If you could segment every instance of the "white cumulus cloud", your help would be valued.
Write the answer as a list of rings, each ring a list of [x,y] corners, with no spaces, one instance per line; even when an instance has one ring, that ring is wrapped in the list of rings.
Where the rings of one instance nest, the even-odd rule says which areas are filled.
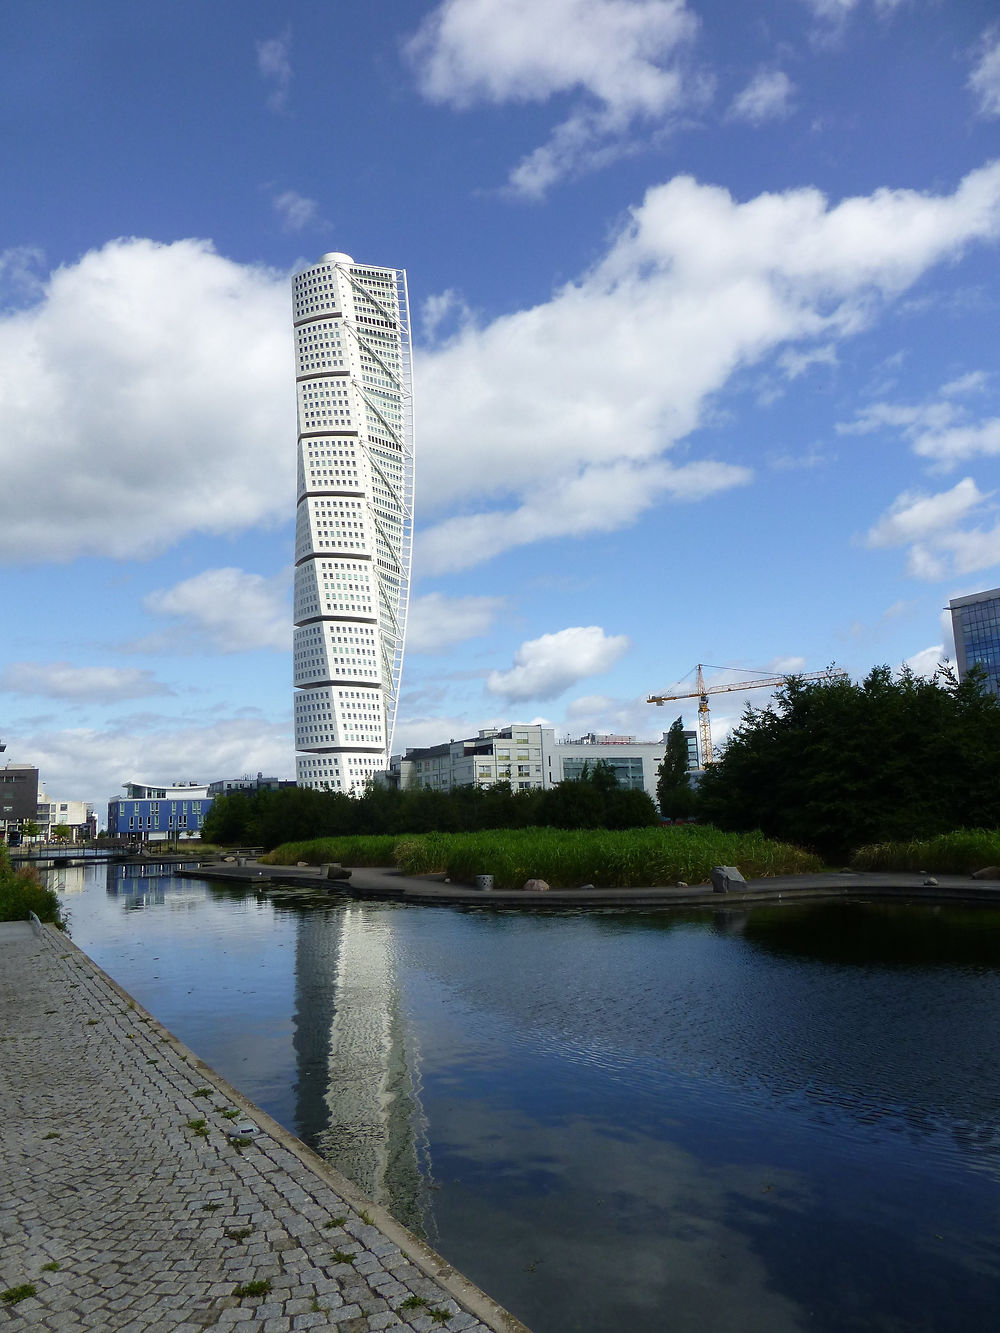
[[[771,120],[784,119],[791,112],[791,101],[795,88],[790,78],[782,70],[761,70],[733,100],[729,109],[729,118],[745,121],[756,126]]]
[[[508,548],[553,536],[619,529],[661,498],[697,498],[750,480],[744,465],[712,460],[667,461],[664,453],[699,427],[711,399],[740,369],[789,350],[813,352],[812,360],[833,361],[837,342],[867,326],[883,306],[938,262],[956,257],[971,242],[1000,236],[1000,163],[971,172],[950,196],[889,189],[831,204],[815,189],[791,190],[738,202],[725,190],[683,176],[650,190],[593,269],[558,291],[547,302],[482,324],[467,323],[456,335],[418,356],[421,420],[434,423],[432,442],[421,455],[419,503],[424,516],[465,504],[476,511],[444,520],[420,537],[420,559],[427,572],[468,566]]]
[[[608,671],[630,647],[630,640],[624,635],[608,636],[600,626],[572,627],[524,642],[515,654],[513,667],[505,671],[492,671],[487,679],[486,690],[511,702],[552,699],[581,679]]]
[[[951,574],[966,574],[1000,564],[1000,523],[984,528],[981,521],[994,506],[989,505],[993,492],[981,492],[972,478],[965,478],[950,490],[930,495],[917,492],[906,492],[899,496],[887,512],[868,532],[866,542],[871,547],[909,546],[907,571],[911,576],[937,582]],[[980,527],[962,526],[973,518],[980,520]]]
[[[317,223],[319,219],[317,201],[292,191],[284,191],[273,198],[272,202],[284,229],[289,232],[298,232]]]
[[[947,659],[942,643],[924,648],[906,659],[905,665],[911,669],[916,676],[928,679],[933,678],[939,668]]]
[[[451,598],[440,593],[432,593],[411,599],[407,623],[406,644],[408,652],[431,654],[440,653],[460,642],[483,635],[488,631],[505,604],[505,599],[501,597],[468,595]]]
[[[267,106],[271,111],[280,112],[286,110],[292,79],[292,70],[290,58],[291,34],[287,31],[278,37],[258,41],[256,45],[258,70],[270,88],[267,100]]]
[[[882,401],[869,404],[858,413],[854,421],[837,425],[841,434],[869,434],[887,427],[901,432],[911,443],[915,454],[934,461],[937,471],[948,472],[960,461],[977,456],[1000,455],[1000,417],[973,418],[963,398],[986,392],[990,385],[990,376],[983,371],[972,371],[942,385],[938,396],[916,404],[894,403]]]
[[[95,801],[103,824],[107,798],[121,794],[121,786],[128,781],[153,782],[193,781],[205,783],[221,778],[262,771],[269,776],[294,777],[294,755],[291,725],[273,722],[250,710],[243,716],[217,719],[206,723],[183,723],[173,716],[148,715],[138,718],[127,718],[104,729],[78,727],[69,729],[11,728],[5,732],[9,753],[28,757],[39,768],[40,780],[57,798]]]
[[[133,649],[154,647],[160,651],[208,646],[216,652],[232,653],[261,648],[270,648],[288,652],[292,638],[287,576],[281,575],[269,578],[228,567],[204,571],[167,589],[153,591],[144,598],[144,607],[155,614],[178,619],[179,627],[145,645],[132,645]]]
[[[984,33],[980,43],[977,61],[969,76],[969,87],[976,99],[978,111],[983,117],[993,117],[1000,116],[1000,28],[994,27]]]
[[[989,497],[980,491],[972,478],[965,478],[950,490],[931,495],[915,492],[906,492],[899,496],[886,514],[869,531],[866,542],[873,547],[888,547],[906,544],[951,528],[980,506]]]
[[[575,94],[583,99],[567,120],[556,128],[549,143],[530,155],[512,172],[511,183],[518,192],[538,196],[564,174],[597,165],[610,150],[614,156],[635,121],[658,122],[683,105],[690,95],[679,58],[697,31],[697,20],[682,0],[547,0],[541,5],[528,0],[445,0],[428,15],[405,49],[415,68],[420,89],[428,99],[464,109],[478,103],[543,102],[557,95]]]
[[[67,662],[15,662],[6,666],[0,674],[0,691],[21,695],[31,695],[77,701],[113,703],[123,700],[173,693],[170,688],[156,679],[151,671],[136,668],[98,667],[77,666]]]
[[[293,367],[286,275],[223,259],[203,240],[163,245],[142,239],[117,240],[52,273],[37,303],[0,317],[0,559],[60,561],[87,554],[133,559],[155,553],[192,532],[235,533],[257,524],[285,522],[294,504],[294,411]]]

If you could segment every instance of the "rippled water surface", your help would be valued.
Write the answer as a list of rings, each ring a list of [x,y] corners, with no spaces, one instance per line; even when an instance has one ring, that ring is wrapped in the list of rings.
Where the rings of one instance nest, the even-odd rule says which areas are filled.
[[[292,894],[244,894],[178,878],[137,878],[120,866],[52,872],[70,911],[72,936],[98,963],[204,1059],[393,1210],[537,1333],[616,1330],[644,1333],[781,1333],[792,1330],[966,1332],[994,1326],[1000,1301],[1000,912],[850,904],[697,914],[600,912],[563,915],[408,907]]]

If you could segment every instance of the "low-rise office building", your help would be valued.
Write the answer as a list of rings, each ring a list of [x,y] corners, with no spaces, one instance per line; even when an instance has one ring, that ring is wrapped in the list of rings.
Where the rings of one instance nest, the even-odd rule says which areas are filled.
[[[131,782],[124,784],[125,796],[112,798],[108,804],[108,832],[110,836],[128,838],[135,841],[169,841],[197,838],[212,803],[207,786],[191,782],[172,785],[160,785]]]
[[[214,797],[239,793],[254,794],[263,790],[276,790],[287,787],[294,787],[298,784],[292,779],[280,779],[272,777],[266,777],[259,771],[256,776],[246,775],[238,778],[216,780],[209,784],[207,789],[210,797]]]
[[[564,780],[579,779],[599,761],[611,765],[621,787],[647,791],[655,800],[658,771],[666,749],[666,733],[657,741],[641,741],[633,736],[589,733],[579,737],[556,741],[554,729],[536,724],[513,724],[502,727],[481,729],[476,736],[425,748],[414,748],[392,758],[388,775],[390,783],[403,789],[421,787],[445,791],[468,785],[488,786],[506,780],[514,790],[552,787]],[[689,767],[698,767],[697,744],[694,733],[685,733],[689,748]]]

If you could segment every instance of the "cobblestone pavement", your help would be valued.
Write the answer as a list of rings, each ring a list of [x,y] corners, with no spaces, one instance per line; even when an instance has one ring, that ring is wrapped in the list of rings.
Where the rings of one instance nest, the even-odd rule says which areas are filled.
[[[0,1326],[68,1333],[91,1329],[163,1333],[287,1333],[301,1329],[362,1333],[376,1330],[528,1333],[521,1325],[296,1140],[210,1070],[135,1003],[58,931],[0,924]]]

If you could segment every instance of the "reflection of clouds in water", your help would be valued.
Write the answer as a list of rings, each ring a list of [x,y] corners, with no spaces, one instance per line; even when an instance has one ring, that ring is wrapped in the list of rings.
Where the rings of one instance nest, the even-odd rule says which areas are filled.
[[[446,1144],[435,1149],[444,1189],[436,1204],[440,1223],[449,1240],[449,1258],[532,1326],[545,1327],[544,1310],[532,1304],[544,1289],[546,1302],[567,1301],[570,1312],[589,1311],[590,1329],[628,1328],[631,1333],[696,1333],[728,1327],[741,1333],[799,1333],[808,1320],[796,1303],[773,1289],[771,1275],[747,1234],[731,1225],[735,1200],[747,1209],[758,1208],[763,1198],[777,1240],[813,1202],[801,1176],[769,1166],[707,1166],[674,1144],[644,1140],[641,1154],[584,1119],[560,1125],[558,1159],[548,1129],[506,1107],[500,1114],[483,1103],[465,1102],[444,1128]],[[486,1208],[491,1216],[490,1245],[484,1248],[476,1214]],[[567,1162],[587,1163],[586,1177],[580,1179],[565,1169]]]
[[[525,915],[488,920],[483,913],[461,917],[462,930],[407,931],[406,961],[425,989],[432,979],[463,1016],[464,1030],[453,1031],[452,1040],[474,1062],[484,1057],[476,1031],[502,1014],[509,1042],[602,1070],[608,1079],[654,1095],[684,1079],[754,1105],[769,1105],[777,1098],[797,1117],[850,1119],[860,1132],[896,1133],[926,1142],[929,1151],[975,1158],[980,1169],[997,1171],[1000,1148],[995,1111],[1000,1078],[1000,1050],[988,1035],[1000,1027],[1000,968],[940,966],[932,935],[935,918],[918,908],[902,908],[900,927],[916,914],[911,945],[923,941],[928,966],[838,966],[835,946],[824,961],[763,951],[753,933],[757,912],[745,913],[730,933],[709,915],[647,914],[532,918]],[[793,908],[771,913],[807,936],[810,908]],[[812,929],[830,933],[822,911]],[[849,951],[850,931],[840,952]],[[484,953],[491,966],[477,964]]]

